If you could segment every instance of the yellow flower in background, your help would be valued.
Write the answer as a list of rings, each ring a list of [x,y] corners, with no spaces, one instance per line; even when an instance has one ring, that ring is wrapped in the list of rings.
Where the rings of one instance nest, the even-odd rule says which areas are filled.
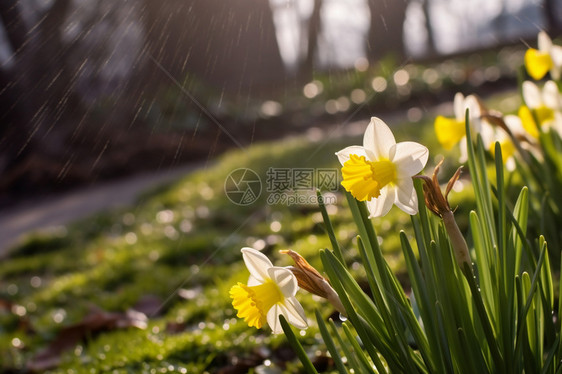
[[[513,171],[516,165],[514,157],[516,150],[515,146],[512,140],[505,132],[501,131],[502,132],[498,132],[495,141],[491,145],[490,150],[492,157],[495,157],[495,144],[497,141],[500,145],[502,158],[502,161],[508,171]]]
[[[490,144],[491,140],[491,130],[489,125],[481,121],[481,108],[478,100],[473,94],[466,97],[461,93],[457,93],[454,98],[453,106],[455,118],[449,118],[442,116],[438,116],[435,121],[434,127],[438,141],[446,150],[452,149],[456,144],[460,144],[460,156],[459,161],[462,163],[466,161],[468,156],[466,144],[465,115],[467,108],[469,112],[469,120],[471,128],[474,133],[480,133],[486,145]]]
[[[539,129],[543,131],[547,131],[552,127],[562,135],[562,97],[555,82],[553,81],[547,81],[541,90],[535,83],[528,81],[524,81],[522,87],[522,92],[525,105],[521,106],[517,114],[521,119],[523,128],[534,138],[539,138]]]
[[[553,44],[552,41],[544,31],[538,33],[538,49],[530,48],[526,51],[524,59],[527,71],[532,78],[536,80],[541,80],[549,71],[552,78],[556,80],[560,79],[560,71],[562,67],[562,47]]]
[[[435,121],[434,125],[438,140],[445,150],[450,150],[464,138],[466,134],[465,129],[465,125],[464,118],[461,122],[455,118],[455,119],[442,116],[438,116]]]
[[[342,165],[342,186],[358,200],[367,202],[367,207],[370,213],[370,218],[384,216],[391,208],[393,204],[412,216],[418,212],[417,197],[413,185],[412,176],[417,174],[424,168],[429,156],[428,148],[418,143],[412,142],[402,142],[397,144],[389,127],[379,118],[373,117],[365,132],[362,146],[350,146],[336,153],[339,160]]]
[[[523,128],[526,130],[529,135],[536,139],[539,137],[539,132],[538,127],[531,111],[527,106],[521,106],[518,111],[518,116],[521,120]]]
[[[300,329],[306,329],[308,326],[303,308],[295,297],[298,287],[297,278],[288,268],[274,266],[265,255],[253,248],[245,247],[242,251],[244,261],[250,273],[248,284],[239,283],[230,289],[230,296],[233,300],[233,307],[238,311],[237,316],[242,319],[251,327],[262,328],[267,321],[274,334],[283,332],[279,319],[279,315],[283,315],[289,323]]]

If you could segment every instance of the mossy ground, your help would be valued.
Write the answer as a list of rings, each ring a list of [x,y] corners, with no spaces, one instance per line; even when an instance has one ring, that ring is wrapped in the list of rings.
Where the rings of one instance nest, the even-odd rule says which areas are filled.
[[[249,328],[235,316],[228,294],[229,288],[238,281],[245,282],[248,275],[239,252],[242,246],[260,247],[278,266],[291,265],[290,257],[279,255],[278,250],[291,248],[306,257],[311,264],[321,269],[317,250],[330,247],[317,204],[273,205],[267,203],[268,194],[264,191],[256,202],[247,206],[238,206],[229,201],[224,192],[225,177],[236,168],[252,168],[264,182],[269,168],[339,168],[334,152],[349,145],[361,144],[361,138],[328,138],[314,142],[302,137],[254,145],[246,149],[229,152],[206,168],[191,174],[174,184],[145,193],[134,207],[103,213],[75,223],[55,235],[31,237],[0,265],[0,298],[7,307],[0,310],[0,371],[26,371],[26,364],[43,348],[49,345],[65,327],[81,322],[95,306],[109,312],[125,312],[150,296],[158,305],[148,313],[147,328],[110,329],[85,334],[76,345],[62,354],[60,362],[49,371],[55,373],[160,373],[169,372],[192,373],[215,372],[298,372],[300,365],[283,335],[275,336],[266,328],[261,330]],[[340,187],[334,195],[338,202],[328,207],[338,239],[345,250],[348,262],[360,278],[362,273],[355,241],[356,230]],[[401,230],[409,231],[409,217],[395,208],[385,219],[374,222],[391,264],[398,273],[404,268],[397,233]],[[303,292],[299,296],[312,326],[299,336],[318,365],[331,370],[313,318],[313,309],[318,307],[327,318],[334,311],[328,304]],[[394,126],[397,141],[416,140],[438,150],[430,121],[417,124]],[[453,204],[470,197],[470,192],[453,195]],[[443,173],[444,178],[449,177],[457,162],[453,160]],[[431,153],[430,165],[434,165],[436,154]]]

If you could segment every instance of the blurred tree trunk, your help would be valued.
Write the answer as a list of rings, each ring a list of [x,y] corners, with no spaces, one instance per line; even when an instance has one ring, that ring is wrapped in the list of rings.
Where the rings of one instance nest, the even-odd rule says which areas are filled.
[[[403,37],[403,28],[406,9],[408,4],[407,0],[367,0],[370,11],[370,26],[367,39],[367,56],[370,61],[375,61],[390,53],[394,54],[398,59],[402,59],[405,54],[405,47]]]
[[[37,17],[37,25],[27,25],[22,15],[23,2],[15,0],[1,0],[0,5],[0,18],[5,29],[7,38],[13,53],[11,64],[3,67],[0,73],[0,82],[5,89],[0,92],[0,171],[3,175],[2,185],[8,183],[12,174],[21,175],[21,170],[17,170],[32,151],[44,154],[62,152],[60,148],[63,141],[58,133],[59,129],[55,125],[62,117],[63,110],[66,105],[74,107],[71,93],[68,89],[70,72],[65,68],[63,43],[60,38],[61,33],[60,29],[69,8],[70,0],[56,0],[47,11]],[[45,161],[45,157],[38,157],[39,160]]]
[[[548,32],[552,35],[557,35],[562,32],[562,26],[561,21],[556,15],[556,0],[544,0],[544,13],[547,23],[547,28]]]
[[[22,48],[26,40],[27,29],[24,23],[18,4],[19,0],[2,0],[0,3],[0,18],[4,26],[5,32],[11,48],[16,52]]]
[[[254,92],[263,88],[277,87],[284,82],[286,75],[276,37],[272,11],[268,1],[258,0],[192,0],[188,2],[184,0],[157,1],[145,0],[145,12],[143,20],[147,33],[146,52],[179,81],[184,81],[188,73],[201,81],[209,83],[219,90]]]
[[[318,39],[321,28],[321,14],[322,0],[314,0],[313,10],[308,21],[306,44],[302,43],[306,45],[304,49],[304,56],[300,64],[298,73],[300,82],[306,82],[312,80],[314,71],[314,65],[318,48]]]
[[[10,64],[0,68],[0,86],[5,88],[0,92],[0,171],[5,179],[11,169],[25,158],[26,153],[30,145],[34,145],[34,140],[28,138],[31,128],[31,117],[33,110],[29,101],[23,99],[31,89],[28,78],[23,74],[22,66],[28,65],[22,59],[27,39],[28,29],[25,24],[17,0],[2,0],[0,4],[0,16],[9,45],[13,53]]]
[[[426,53],[428,57],[433,57],[437,55],[437,50],[436,50],[434,34],[433,30],[433,26],[431,22],[430,7],[430,0],[423,0],[422,5],[426,30],[427,32],[427,40],[426,49],[427,47]]]

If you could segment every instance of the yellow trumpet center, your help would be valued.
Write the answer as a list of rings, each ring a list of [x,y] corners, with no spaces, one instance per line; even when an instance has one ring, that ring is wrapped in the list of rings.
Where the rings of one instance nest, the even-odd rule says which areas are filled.
[[[464,122],[453,119],[447,118],[442,116],[438,116],[435,121],[434,125],[437,138],[439,142],[446,150],[450,150],[455,145],[466,135],[465,126]]]
[[[543,78],[550,69],[552,68],[553,64],[551,56],[547,53],[536,50],[536,49],[531,48],[526,51],[524,58],[525,64],[527,71],[531,77],[535,80],[539,80]]]
[[[547,122],[550,121],[554,120],[554,110],[545,106],[540,106],[542,107],[536,108],[534,110],[535,114],[541,126]]]
[[[545,106],[538,107],[533,109],[532,112],[529,108],[525,106],[521,106],[518,112],[518,114],[522,122],[523,127],[529,134],[535,138],[539,138],[539,125],[543,130],[545,125],[549,126],[547,123],[554,120],[554,110]],[[538,120],[538,124],[536,123]]]
[[[249,286],[239,283],[230,289],[230,296],[233,300],[231,305],[238,311],[237,316],[242,319],[251,327],[261,328],[267,322],[267,312],[276,304],[283,303],[284,297],[278,285],[273,280],[269,279],[262,284],[255,286]]]
[[[538,128],[536,123],[530,110],[527,106],[522,106],[519,108],[518,115],[521,120],[523,128],[534,138],[538,138],[539,136]]]
[[[345,162],[342,168],[342,175],[343,177],[342,186],[358,200],[363,201],[380,196],[380,190],[385,186],[396,181],[397,174],[395,165],[389,160],[384,158],[377,161],[369,161],[363,156],[359,156],[352,154],[349,160]]]

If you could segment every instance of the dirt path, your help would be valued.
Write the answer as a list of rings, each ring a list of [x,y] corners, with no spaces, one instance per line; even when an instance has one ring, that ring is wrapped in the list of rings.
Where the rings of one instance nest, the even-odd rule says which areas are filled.
[[[13,247],[22,241],[26,234],[33,232],[48,232],[61,226],[96,213],[134,204],[141,193],[149,189],[177,180],[195,169],[197,165],[187,165],[168,171],[131,177],[123,180],[113,181],[47,198],[28,201],[0,212],[0,258],[5,257]]]

